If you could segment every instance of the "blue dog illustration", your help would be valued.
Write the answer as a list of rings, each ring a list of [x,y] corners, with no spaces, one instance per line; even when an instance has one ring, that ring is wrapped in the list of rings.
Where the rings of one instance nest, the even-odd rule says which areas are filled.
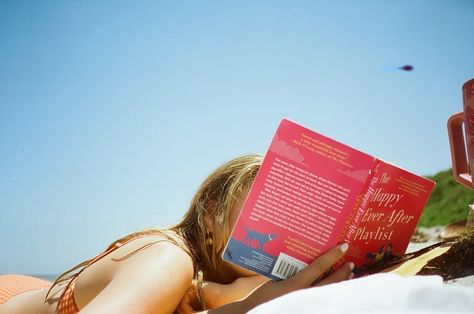
[[[249,246],[263,251],[264,246],[267,242],[277,238],[277,235],[275,234],[261,233],[246,227],[245,230],[247,234],[243,241],[244,243],[248,243]],[[256,242],[256,247],[252,244]]]

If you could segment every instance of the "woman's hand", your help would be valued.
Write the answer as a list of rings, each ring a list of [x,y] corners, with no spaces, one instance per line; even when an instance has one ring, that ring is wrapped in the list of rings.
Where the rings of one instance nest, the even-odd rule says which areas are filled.
[[[335,272],[320,281],[316,282],[321,276],[325,274],[328,269],[342,257],[348,249],[348,244],[345,243],[330,250],[319,257],[312,263],[292,277],[279,282],[273,281],[268,282],[257,289],[247,298],[243,302],[248,311],[260,304],[288,293],[313,286],[313,284],[318,285],[322,285],[339,282],[348,279],[353,276],[352,272],[353,264],[346,264],[341,267]]]
[[[270,281],[262,285],[253,292],[246,298],[240,301],[234,302],[213,310],[210,310],[209,313],[244,313],[263,303],[288,293],[313,286],[318,286],[342,281],[353,277],[352,271],[353,267],[353,263],[346,263],[333,273],[319,281],[318,281],[334,263],[341,259],[348,249],[348,244],[345,243],[332,249],[320,256],[312,263],[292,277],[282,281]]]

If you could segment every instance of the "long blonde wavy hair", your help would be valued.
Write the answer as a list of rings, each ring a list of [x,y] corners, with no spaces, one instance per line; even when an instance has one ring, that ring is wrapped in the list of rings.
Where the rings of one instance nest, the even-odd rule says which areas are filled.
[[[242,192],[250,188],[260,167],[262,160],[262,156],[258,155],[246,155],[229,161],[219,167],[207,177],[201,185],[191,201],[190,207],[182,219],[175,225],[170,228],[181,236],[194,251],[192,253],[196,258],[197,265],[205,271],[211,270],[217,273],[222,270],[222,260],[220,257],[231,232],[229,221],[229,216],[233,207],[240,199]],[[206,239],[209,228],[212,230],[213,246],[206,245]],[[206,226],[206,218],[213,226]]]
[[[165,229],[149,229],[133,233],[117,240],[107,247],[107,251],[130,241],[140,236],[158,234],[163,235],[190,255],[194,262],[194,271],[201,270],[205,274],[218,274],[223,268],[223,261],[220,257],[231,232],[229,221],[231,210],[242,195],[243,191],[250,188],[261,165],[263,157],[259,155],[253,154],[235,158],[225,163],[212,172],[203,182],[192,199],[188,210],[178,223]],[[93,259],[81,263],[62,274],[57,278],[47,295],[46,300],[50,291],[56,285],[78,276]],[[120,261],[154,244],[154,242],[148,244],[121,258],[112,260]],[[212,230],[212,246],[205,242],[210,235],[208,230]],[[209,222],[213,226],[208,226]]]

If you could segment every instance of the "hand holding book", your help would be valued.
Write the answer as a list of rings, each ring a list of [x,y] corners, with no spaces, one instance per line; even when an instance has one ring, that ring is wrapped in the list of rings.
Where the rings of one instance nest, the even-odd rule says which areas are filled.
[[[434,186],[434,182],[310,130],[287,119],[282,119],[245,202],[223,255],[225,260],[276,280],[286,279],[304,268],[316,258],[338,243],[350,242],[350,248],[343,261],[355,263],[355,274],[362,273],[367,269],[387,259],[404,253],[417,222]]]
[[[239,301],[233,302],[221,307],[204,312],[207,313],[224,313],[228,314],[245,313],[263,303],[284,295],[288,293],[314,286],[319,286],[339,282],[353,277],[352,271],[353,265],[350,263],[346,263],[335,272],[325,277],[324,276],[332,266],[335,263],[342,258],[348,249],[348,244],[344,243],[331,249],[317,258],[305,268],[290,278],[280,281],[268,281],[253,291],[245,298]]]

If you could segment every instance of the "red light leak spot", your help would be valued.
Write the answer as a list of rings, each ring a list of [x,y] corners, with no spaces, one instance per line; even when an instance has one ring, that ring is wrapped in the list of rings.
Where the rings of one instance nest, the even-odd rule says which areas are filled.
[[[415,68],[413,66],[409,65],[404,65],[404,66],[397,68],[400,70],[407,71],[411,71]]]

